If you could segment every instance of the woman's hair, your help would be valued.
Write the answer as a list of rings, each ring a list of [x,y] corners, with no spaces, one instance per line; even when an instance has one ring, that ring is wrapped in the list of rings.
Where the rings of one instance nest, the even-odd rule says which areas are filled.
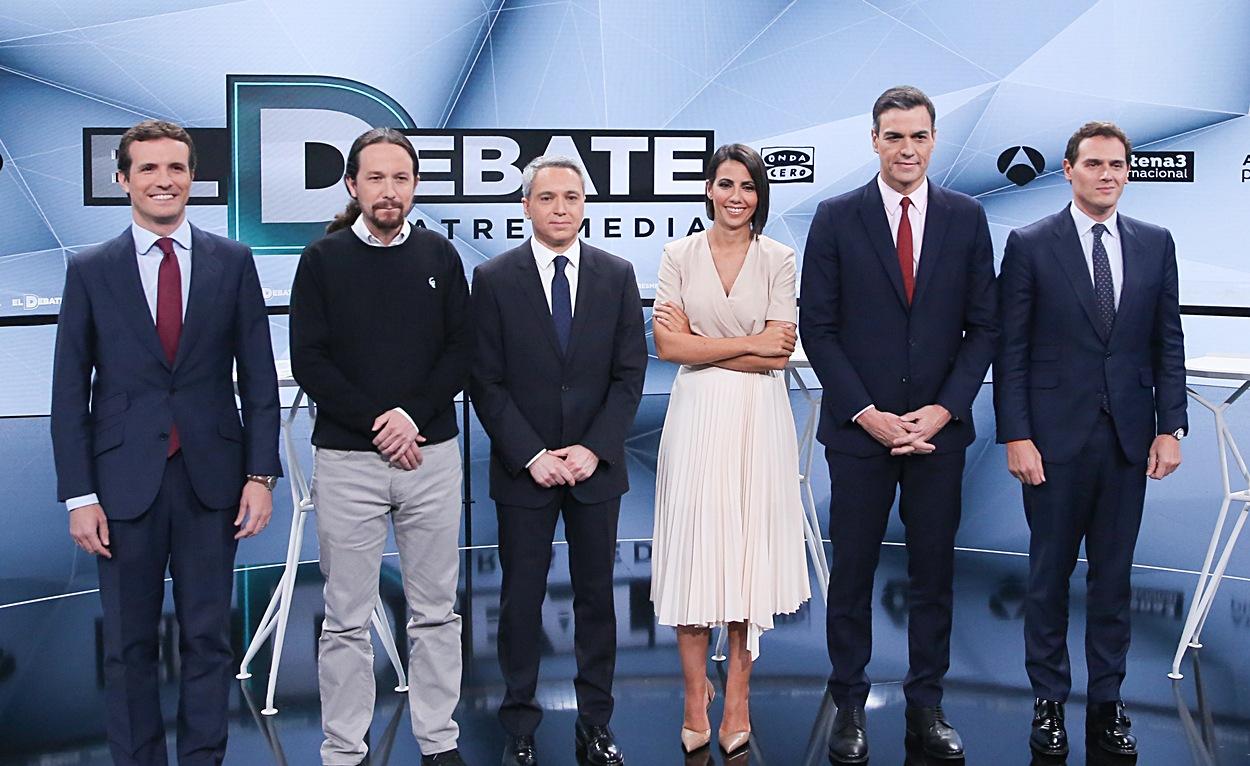
[[[768,220],[769,208],[769,184],[762,158],[752,147],[739,143],[722,145],[715,152],[709,162],[705,179],[709,185],[715,182],[720,165],[729,160],[738,161],[746,167],[756,188],[757,205],[750,224],[752,234],[757,237],[761,234]],[[705,203],[708,218],[715,219],[715,209],[711,198],[706,198]]]
[[[419,162],[417,153],[407,137],[394,128],[381,127],[369,130],[358,137],[351,146],[346,162],[344,181],[350,177],[354,182],[359,169],[359,156],[362,150],[371,145],[382,143],[389,143],[405,149],[412,159],[414,178],[419,172]],[[362,211],[358,201],[352,197],[345,210],[334,218],[326,227],[327,234],[349,227],[353,224]]]

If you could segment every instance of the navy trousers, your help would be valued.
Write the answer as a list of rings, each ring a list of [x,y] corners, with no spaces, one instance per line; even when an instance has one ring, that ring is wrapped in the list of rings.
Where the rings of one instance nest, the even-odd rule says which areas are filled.
[[[1023,486],[1024,508],[1031,532],[1028,582],[1024,623],[1027,672],[1036,697],[1066,703],[1071,687],[1071,670],[1067,642],[1070,579],[1084,539],[1088,562],[1086,617],[1086,655],[1088,670],[1088,700],[1089,704],[1119,700],[1130,640],[1131,564],[1142,517],[1146,480],[1146,464],[1127,461],[1120,447],[1111,417],[1102,413],[1076,460],[1059,465],[1043,460],[1046,481],[1037,487]]]
[[[866,671],[872,652],[872,596],[875,573],[893,501],[898,493],[908,558],[908,620],[909,670],[902,685],[908,705],[926,707],[938,705],[943,697],[942,681],[949,667],[954,545],[960,518],[965,451],[913,456],[880,456],[861,458],[825,450],[831,479],[830,536],[833,551],[827,603],[827,642],[833,669],[828,687],[837,704],[865,702],[871,685]]]
[[[180,452],[168,460],[160,489],[152,506],[135,520],[109,520],[111,559],[98,558],[100,592],[103,608],[103,649],[108,741],[115,765],[122,766],[165,766],[167,762],[164,724],[159,695],[158,630],[162,612],[166,568],[171,573],[178,632],[180,695],[177,713],[177,753],[180,766],[215,766],[224,760],[227,738],[227,701],[233,678],[230,627],[232,572],[236,548],[234,520],[237,509],[210,509],[200,503],[193,490]]]

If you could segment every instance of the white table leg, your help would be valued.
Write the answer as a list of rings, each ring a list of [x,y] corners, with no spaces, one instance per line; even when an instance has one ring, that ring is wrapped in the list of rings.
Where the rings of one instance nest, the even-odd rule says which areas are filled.
[[[372,623],[391,662],[397,676],[397,685],[393,691],[404,694],[409,689],[404,668],[400,659],[390,625],[385,612],[385,608],[380,598],[375,605],[372,617]]]

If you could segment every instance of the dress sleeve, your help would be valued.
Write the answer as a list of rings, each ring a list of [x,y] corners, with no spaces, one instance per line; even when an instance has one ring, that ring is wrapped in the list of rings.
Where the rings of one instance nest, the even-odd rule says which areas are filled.
[[[682,293],[682,274],[677,262],[668,245],[664,247],[659,267],[655,298],[655,303],[666,302],[672,304],[685,311],[685,306]]]
[[[770,259],[770,273],[769,300],[765,320],[797,323],[796,284],[796,254],[791,248],[784,248],[784,250]]]

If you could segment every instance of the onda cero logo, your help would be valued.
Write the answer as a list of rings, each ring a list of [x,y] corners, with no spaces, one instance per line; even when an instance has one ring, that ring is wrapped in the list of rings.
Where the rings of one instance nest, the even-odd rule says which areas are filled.
[[[761,157],[764,162],[767,177],[771,183],[814,183],[814,147],[764,147],[761,151]]]
[[[998,170],[1009,180],[1019,186],[1024,186],[1033,180],[1044,171],[1046,166],[1044,156],[1035,148],[1027,146],[1014,146],[1006,149],[1000,154],[997,160]]]

